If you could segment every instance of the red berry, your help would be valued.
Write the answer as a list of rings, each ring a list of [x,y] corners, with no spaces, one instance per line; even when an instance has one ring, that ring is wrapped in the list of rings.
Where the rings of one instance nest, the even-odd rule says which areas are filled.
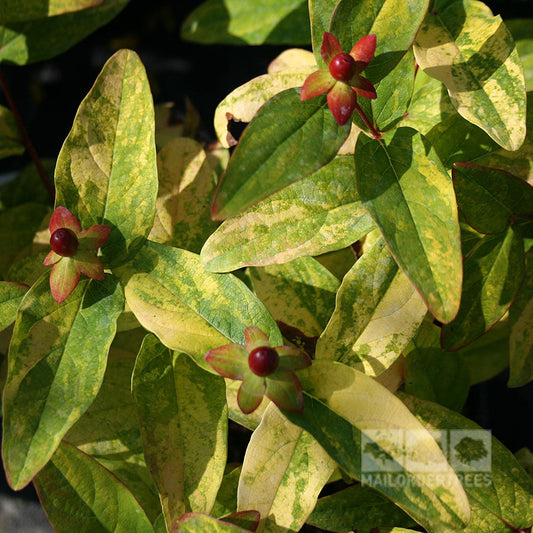
[[[262,377],[265,377],[273,373],[279,365],[279,356],[275,349],[268,347],[258,347],[250,352],[248,359],[249,367],[255,375]]]
[[[60,228],[53,233],[50,239],[50,244],[53,251],[57,254],[64,257],[72,257],[77,251],[79,243],[76,234],[71,230],[67,228]]]
[[[356,69],[356,65],[355,61],[352,56],[346,53],[339,53],[332,59],[329,68],[330,73],[336,80],[344,82],[348,82],[352,78],[355,73]]]

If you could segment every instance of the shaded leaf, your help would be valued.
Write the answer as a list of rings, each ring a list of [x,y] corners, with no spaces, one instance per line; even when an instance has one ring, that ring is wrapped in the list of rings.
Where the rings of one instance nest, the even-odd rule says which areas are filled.
[[[237,466],[228,464],[223,478],[213,507],[211,512],[212,516],[219,518],[236,512],[237,508],[237,491],[241,469],[241,465]]]
[[[210,516],[198,513],[187,513],[181,517],[172,530],[172,533],[243,533],[249,531],[239,526],[223,520],[214,518]]]
[[[355,154],[357,187],[362,201],[376,222],[396,261],[421,294],[431,313],[443,323],[451,321],[456,314],[459,306],[462,276],[460,237],[456,202],[452,182],[434,151],[428,146],[424,137],[410,128],[399,128],[378,142],[363,136],[359,137]]]
[[[132,391],[139,413],[144,453],[159,493],[168,530],[186,512],[211,512],[222,478],[226,460],[227,416],[224,381],[201,369],[186,355],[174,353],[160,343],[155,336],[146,336],[138,356],[132,378]]]
[[[346,247],[361,238],[375,227],[373,221],[362,204],[355,187],[353,158],[348,156],[337,156],[333,161],[312,174],[272,195],[240,214],[226,220],[208,239],[201,252],[203,266],[211,271],[224,272],[250,265],[259,266],[276,263],[284,263],[296,258],[309,255],[316,255]]]
[[[345,277],[337,294],[335,311],[317,343],[316,358],[335,360],[357,369],[369,375],[376,376],[382,373],[394,362],[414,336],[427,312],[426,306],[413,286],[397,265],[381,237],[355,264]]]
[[[27,291],[29,287],[23,284],[11,282],[2,282],[0,284],[0,331],[6,328],[15,321],[20,303],[24,295]]]
[[[0,23],[0,62],[7,62],[19,65],[45,60],[60,54],[115,17],[127,4],[129,0],[105,0],[94,7],[62,14],[51,17],[44,17],[29,21],[24,21],[5,24]],[[10,0],[14,2],[18,4],[17,0]],[[86,2],[93,2],[90,0],[83,0]],[[42,6],[44,2],[39,2]]]
[[[533,188],[530,184],[503,170],[490,168],[471,164],[455,163],[452,174],[458,205],[470,225],[479,232],[489,234],[504,232],[513,221],[514,216],[533,218]]]
[[[260,531],[275,532],[299,531],[314,507],[319,493],[335,469],[335,463],[309,433],[290,423],[274,405],[270,404],[263,416],[261,423],[252,435],[244,460],[238,488],[238,510],[257,509],[261,516]]]
[[[0,106],[0,159],[3,158],[24,153],[25,149],[24,145],[22,143],[21,135],[13,115],[9,109],[3,106]]]
[[[289,89],[276,95],[263,106],[243,133],[218,186],[212,208],[212,216],[219,220],[238,213],[271,194],[317,170],[332,160],[349,134],[350,125],[339,126],[327,106],[325,98],[317,98],[301,102],[298,89]],[[283,116],[283,121],[279,121],[279,116]]]
[[[428,13],[416,37],[414,49],[417,62],[426,73],[444,83],[457,110],[463,117],[481,128],[503,147],[508,150],[517,150],[524,141],[526,131],[525,122],[526,99],[524,78],[519,58],[512,36],[499,15],[493,18],[491,10],[484,4],[473,0],[466,0],[461,2],[453,2],[441,9]]]
[[[48,0],[44,2],[41,0],[3,0],[0,12],[0,23],[32,20],[45,18],[85,9],[101,4],[104,0]]]
[[[459,312],[454,320],[442,328],[442,345],[445,350],[455,350],[465,345],[479,337],[501,318],[513,301],[522,281],[524,274],[524,250],[521,236],[512,225],[507,232],[492,236],[487,236],[479,242],[465,259],[464,264],[464,281]]]
[[[59,533],[71,533],[75,531],[82,533],[149,533],[154,531],[148,518],[131,493],[108,471],[96,461],[70,444],[63,442],[52,457],[50,461],[38,475],[35,480],[35,485],[42,504],[55,530]]]
[[[205,44],[217,43],[222,44],[246,44],[250,45],[267,44],[284,44],[301,45],[310,43],[309,26],[309,18],[306,0],[256,0],[252,3],[244,3],[238,0],[207,0],[194,10],[187,18],[183,24],[181,34],[184,39]]]
[[[516,44],[516,47],[522,63],[527,91],[533,91],[533,40],[530,27],[530,20],[525,18],[523,19],[516,19],[506,20],[505,23],[511,33]]]
[[[309,0],[309,13],[311,25],[311,31],[313,52],[317,63],[320,67],[326,66],[321,53],[321,46],[323,39],[324,32],[329,32],[331,19],[339,0]]]
[[[462,531],[466,533],[508,533],[510,529],[501,519],[505,520],[517,530],[533,525],[533,482],[522,469],[510,451],[478,425],[459,414],[431,402],[400,394],[402,400],[429,430],[448,431],[450,458],[461,479],[472,509],[471,522]],[[472,459],[473,463],[469,470],[468,459],[463,453],[469,449],[474,453],[478,450],[478,456],[486,454],[477,460]],[[461,447],[461,443],[469,444],[471,448]],[[461,462],[460,458],[464,459],[466,463]]]
[[[201,367],[211,371],[203,358],[210,349],[233,342],[244,344],[244,329],[253,325],[266,332],[274,346],[282,344],[281,336],[275,322],[264,306],[241,281],[231,275],[212,274],[204,270],[197,255],[187,251],[147,241],[133,260],[118,271],[125,288],[126,300],[139,321],[145,328],[157,335],[168,348],[189,353]]]
[[[101,282],[82,280],[66,302],[59,305],[54,302],[50,293],[48,278],[45,274],[26,294],[20,306],[9,351],[8,376],[3,398],[4,419],[3,458],[7,477],[12,488],[19,489],[26,486],[51,457],[65,434],[93,402],[103,380],[109,347],[116,331],[116,320],[123,307],[122,289],[115,278],[108,276]]]
[[[156,213],[153,227],[149,235],[150,240],[179,247],[198,253],[208,236],[216,229],[217,224],[210,220],[210,199],[215,188],[214,174],[201,144],[191,138],[176,138],[169,141],[158,154],[158,167],[159,185],[156,203]]]
[[[326,325],[334,308],[335,294],[339,284],[336,278],[324,267],[314,259],[309,257],[296,259],[283,265],[272,265],[261,268],[250,269],[250,275],[255,292],[276,320],[297,328],[308,337],[318,336]]]
[[[138,249],[152,228],[157,190],[157,176],[152,96],[144,68],[138,56],[130,50],[120,50],[106,63],[91,90],[79,107],[72,129],[63,146],[58,158],[55,175],[57,194],[55,203],[66,207],[77,216],[84,228],[97,224],[111,225],[112,230],[109,238],[102,250],[104,262],[108,264],[119,265]]]
[[[341,363],[326,361],[315,361],[311,368],[298,372],[305,394],[305,409],[300,415],[283,411],[287,418],[313,435],[321,445],[346,473],[383,493],[424,527],[433,530],[444,527],[461,528],[468,522],[469,514],[468,500],[455,474],[447,462],[438,444],[402,403],[399,399],[373,379]],[[393,482],[394,476],[409,478],[413,482],[398,484]],[[403,434],[411,436],[410,445],[404,449]],[[437,471],[444,483],[435,483],[433,477]]]
[[[355,2],[351,0],[341,0],[336,7],[331,22],[329,31],[337,37],[344,50],[350,50],[357,41],[366,35],[375,34],[377,38],[375,55],[373,59],[365,70],[365,76],[369,78],[371,82],[378,82],[391,72],[411,46],[428,8],[429,0],[415,0],[399,3],[394,0],[362,0]]]

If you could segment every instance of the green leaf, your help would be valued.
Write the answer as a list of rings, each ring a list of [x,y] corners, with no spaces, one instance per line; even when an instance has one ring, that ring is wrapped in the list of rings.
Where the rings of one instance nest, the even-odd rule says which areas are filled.
[[[368,118],[379,131],[388,131],[405,116],[413,92],[415,76],[415,63],[413,53],[409,50],[392,71],[383,79],[375,84],[377,99],[358,98],[358,103]],[[368,130],[359,115],[355,113],[352,119],[361,130]]]
[[[183,24],[181,34],[184,39],[205,44],[226,44],[257,45],[261,44],[300,45],[309,44],[310,40],[309,29],[309,18],[306,0],[256,0],[252,3],[244,2],[237,0],[207,0],[193,11],[187,18]]]
[[[458,472],[468,496],[472,510],[471,520],[468,526],[461,531],[465,533],[509,533],[511,526],[515,532],[533,525],[533,482],[522,469],[512,453],[486,431],[461,415],[436,404],[400,393],[400,398],[429,430],[439,430],[448,433],[450,459]],[[487,453],[477,463],[464,455],[465,449],[478,453],[474,457]],[[503,522],[502,518],[508,522],[509,526]],[[478,446],[473,448],[477,440]]]
[[[405,53],[411,46],[428,8],[429,0],[414,0],[399,3],[395,0],[340,0],[333,15],[329,31],[336,36],[345,52],[349,52],[356,42],[361,38],[369,34],[375,34],[377,38],[375,55],[363,74],[373,82],[378,82],[390,73],[399,62]]]
[[[174,527],[173,533],[249,533],[249,530],[243,528],[226,521],[202,514],[198,513],[187,513],[181,517]]]
[[[22,249],[31,243],[44,218],[49,212],[49,208],[44,205],[31,202],[20,205],[0,212],[0,275],[6,279],[8,269]]]
[[[479,242],[465,259],[464,264],[464,281],[459,312],[453,321],[443,326],[442,333],[442,345],[445,350],[455,350],[478,338],[503,316],[513,301],[524,276],[524,251],[522,237],[512,225],[507,232],[492,236],[487,236]]]
[[[3,0],[0,10],[0,23],[32,20],[45,18],[89,8],[100,4],[103,0],[48,0],[45,2],[41,0]]]
[[[303,413],[299,414],[284,411],[284,415],[291,421],[309,432],[348,475],[374,487],[393,501],[425,528],[433,531],[444,527],[461,528],[468,522],[469,514],[468,500],[455,474],[447,462],[438,444],[398,398],[373,379],[341,363],[315,360],[312,366],[298,373],[305,395],[305,407]],[[404,450],[403,435],[410,436],[410,444]],[[443,481],[435,483],[435,469]],[[395,482],[402,477],[404,483]]]
[[[202,145],[193,139],[185,138],[176,138],[169,141],[158,154],[158,166],[159,186],[156,203],[156,213],[153,227],[149,235],[150,240],[179,247],[198,253],[207,238],[218,226],[210,219],[210,200],[215,188],[214,173],[208,161]]]
[[[464,118],[480,127],[506,150],[517,150],[523,142],[526,134],[525,115],[526,106],[525,85],[521,64],[512,36],[499,15],[495,17],[486,5],[475,0],[451,2],[447,7],[428,13],[417,35],[414,49],[417,62],[426,73],[444,83],[457,110]]]
[[[516,299],[510,309],[509,317],[511,330],[509,342],[510,350],[510,368],[509,387],[516,387],[522,386],[533,380],[533,329],[531,325],[533,322],[533,248],[526,255],[526,264],[524,280]]]
[[[44,275],[30,290],[22,300],[15,325],[9,353],[8,376],[3,397],[4,421],[3,458],[7,477],[12,488],[19,489],[25,487],[51,457],[65,434],[93,402],[103,380],[109,347],[116,331],[116,320],[123,308],[123,293],[117,281],[112,275],[100,282],[82,280],[67,300],[59,305],[54,302],[50,292],[48,276]]]
[[[354,162],[351,156],[337,156],[331,162],[312,174],[270,196],[239,215],[229,218],[207,240],[201,252],[202,263],[209,271],[226,272],[250,265],[259,266],[275,263],[284,263],[303,256],[320,254],[349,246],[374,228],[374,223],[361,202],[354,183]]]
[[[20,155],[26,150],[22,142],[21,135],[13,115],[9,109],[3,106],[0,106],[0,159],[11,156]]]
[[[157,176],[152,96],[144,68],[138,56],[130,50],[120,50],[106,63],[91,90],[79,107],[72,129],[63,146],[57,162],[55,177],[57,193],[55,206],[65,206],[78,217],[83,228],[96,224],[109,224],[112,229],[109,239],[102,248],[103,258],[107,264],[119,265],[138,249],[152,228],[157,190]]]
[[[214,517],[220,518],[226,515],[236,512],[237,508],[237,491],[241,469],[241,465],[237,466],[234,464],[228,464],[217,495],[216,500],[211,512]]]
[[[381,237],[369,251],[360,258],[346,275],[337,294],[335,311],[317,343],[316,358],[334,360],[344,363],[372,376],[377,376],[391,366],[414,336],[427,312],[426,306],[413,286],[397,265]]]
[[[530,184],[503,170],[484,167],[477,165],[455,163],[452,174],[458,205],[469,225],[479,232],[487,234],[491,234],[505,232],[513,220],[515,216],[533,218],[533,188]]]
[[[168,531],[173,525],[185,512],[210,512],[214,504],[224,471],[227,451],[227,412],[224,380],[201,369],[186,355],[173,352],[163,346],[154,336],[150,335],[145,338],[137,359],[132,379],[132,391],[139,413],[145,456],[159,493]]]
[[[505,23],[511,33],[516,44],[516,47],[522,63],[527,91],[533,91],[533,40],[531,32],[531,19],[513,19],[511,20],[506,20]]]
[[[0,281],[0,331],[6,328],[15,321],[20,303],[24,295],[28,289],[27,285],[11,282]]]
[[[306,522],[316,527],[339,533],[349,533],[355,530],[359,533],[372,533],[377,527],[381,533],[387,527],[397,525],[416,526],[415,522],[396,505],[368,486],[358,484],[319,499],[316,506]]]
[[[277,321],[281,321],[285,324],[297,328],[308,337],[318,336],[326,325],[334,309],[335,295],[339,285],[338,281],[329,271],[313,258],[300,258],[282,265],[272,265],[261,268],[250,268],[250,275],[255,293],[261,300]]]
[[[144,459],[137,408],[131,394],[131,378],[137,352],[119,348],[121,343],[120,335],[114,339],[110,349],[105,375],[98,394],[89,408],[67,433],[65,440],[74,445],[81,451],[90,455],[111,472],[130,490],[144,510],[151,521],[162,512],[158,494]],[[131,339],[133,333],[129,332],[127,336]]]
[[[96,461],[70,444],[63,442],[52,457],[50,461],[38,475],[34,481],[40,499],[50,521],[58,533],[71,533],[75,531],[82,533],[149,533],[154,531],[148,518],[131,493],[108,471]]]
[[[260,530],[271,533],[293,531],[299,531],[316,504],[319,492],[328,480],[335,469],[336,464],[309,433],[290,423],[274,405],[270,404],[265,411],[261,423],[251,437],[244,460],[238,488],[238,510],[254,509],[259,511],[261,516]]]
[[[462,408],[467,398],[470,387],[470,378],[467,365],[461,352],[444,352],[440,346],[440,328],[426,321],[422,326],[409,348],[405,352],[405,373],[404,388],[407,393],[423,399],[430,400],[457,411]]]
[[[321,54],[321,46],[324,32],[329,31],[330,27],[330,22],[339,0],[309,0],[309,13],[311,25],[312,46],[314,55],[318,65],[322,67],[326,66]]]
[[[225,173],[219,183],[212,208],[212,216],[217,219],[223,219],[240,212],[271,194],[317,170],[332,160],[348,136],[351,125],[339,126],[328,108],[325,96],[301,102],[299,89],[289,89],[276,95],[263,106],[241,136],[239,143],[232,155]]]
[[[359,135],[355,154],[357,187],[362,201],[378,225],[396,261],[421,294],[431,313],[440,321],[446,323],[453,319],[459,307],[462,276],[462,265],[459,228],[456,202],[452,182],[434,151],[428,145],[424,137],[411,128],[399,128],[377,141]]]
[[[130,0],[105,0],[94,7],[76,11],[68,12],[51,17],[44,16],[30,21],[23,21],[6,24],[0,23],[0,63],[7,62],[20,65],[49,59],[65,51],[100,27],[106,24],[120,12]],[[24,12],[20,10],[18,0],[10,0],[17,5],[20,14]],[[85,4],[89,2],[94,3],[90,0],[83,0]],[[45,2],[39,2],[42,6]]]
[[[273,346],[283,345],[281,335],[273,319],[264,306],[241,281],[231,275],[213,274],[203,270],[198,255],[180,249],[148,241],[131,262],[118,271],[124,285],[127,302],[141,324],[156,335],[168,348],[189,353],[201,367],[212,371],[203,358],[210,349],[232,342],[244,344],[244,329],[252,325],[261,328],[269,337]]]

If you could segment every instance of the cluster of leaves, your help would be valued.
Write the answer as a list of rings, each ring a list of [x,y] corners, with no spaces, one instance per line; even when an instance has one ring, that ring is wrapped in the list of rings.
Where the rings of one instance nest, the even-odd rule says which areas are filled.
[[[220,146],[207,150],[199,141],[156,128],[152,98],[144,66],[134,52],[122,49],[109,59],[80,107],[55,165],[55,206],[68,209],[80,223],[73,228],[109,227],[109,238],[98,240],[104,280],[82,277],[66,298],[54,298],[50,289],[50,234],[52,209],[36,192],[32,202],[13,202],[13,183],[1,189],[0,315],[3,357],[1,369],[4,468],[10,485],[17,490],[33,482],[55,531],[202,532],[299,531],[306,522],[330,531],[445,531],[492,532],[530,531],[533,520],[533,482],[512,454],[495,439],[490,440],[490,470],[482,483],[472,483],[448,462],[436,436],[452,430],[476,431],[480,428],[460,414],[470,386],[510,367],[510,387],[533,380],[533,192],[533,153],[531,40],[519,38],[529,22],[513,22],[516,41],[503,21],[477,0],[283,0],[207,0],[184,23],[185,38],[254,43],[312,44],[313,52],[291,48],[273,61],[267,73],[234,90],[219,106],[214,119]],[[0,62],[23,64],[58,54],[117,13],[127,1],[24,0],[2,1]],[[376,51],[364,72],[378,97],[356,100],[361,111],[341,126],[330,112],[325,94],[302,101],[299,89],[311,74],[326,67],[320,49],[325,31],[335,36],[344,51],[368,35],[376,35]],[[269,347],[283,347],[279,358],[305,350],[314,360],[272,372],[253,390],[267,393],[259,406],[247,402],[244,414],[237,402],[241,382],[219,376],[208,363],[222,346],[240,356],[255,348],[249,333]],[[242,465],[227,463],[229,419],[253,431]],[[377,459],[393,462],[394,474],[412,480],[409,486],[365,476],[361,456],[371,450]],[[0,152],[4,157],[24,150],[12,113],[2,108]],[[290,377],[305,406],[273,402],[277,376]],[[487,454],[469,436],[455,448],[460,457],[478,459]],[[250,123],[238,141],[228,133],[228,117]],[[383,437],[393,430],[417,436],[403,448]],[[418,465],[439,465],[439,482],[430,482]],[[323,487],[341,478],[346,487],[319,498]],[[35,182],[30,169],[17,176],[17,185]],[[226,375],[246,378],[247,367]]]

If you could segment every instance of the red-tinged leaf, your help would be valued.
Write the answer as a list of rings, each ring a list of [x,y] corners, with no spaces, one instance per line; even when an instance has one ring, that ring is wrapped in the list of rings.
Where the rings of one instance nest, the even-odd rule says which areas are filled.
[[[259,526],[260,518],[260,513],[255,510],[246,510],[244,511],[236,512],[219,519],[222,521],[231,523],[249,531],[255,532]]]
[[[371,34],[362,38],[354,45],[349,54],[351,55],[358,65],[358,72],[362,72],[374,57],[376,46],[376,34]]]
[[[367,79],[359,75],[355,75],[350,81],[350,84],[355,92],[366,98],[373,99],[377,99],[377,94],[375,88],[371,82]]]
[[[58,262],[62,257],[54,252],[52,249],[47,255],[44,261],[43,262],[44,265],[49,266],[54,264]]]
[[[335,36],[328,32],[324,32],[323,39],[321,47],[321,53],[322,57],[327,65],[329,65],[332,59],[338,54],[344,52],[339,42]]]
[[[336,83],[332,90],[328,93],[327,98],[329,108],[338,124],[341,126],[347,123],[351,116],[355,108],[356,102],[356,95],[350,86],[343,83]]]
[[[293,372],[282,372],[278,370],[267,379],[266,388],[266,396],[280,408],[293,412],[302,412],[304,408],[304,402],[301,384]]]
[[[107,240],[111,231],[110,226],[104,225],[93,225],[81,231],[78,236],[80,249],[85,250],[96,250],[102,246]]]
[[[53,212],[50,220],[49,227],[50,233],[52,234],[58,229],[63,228],[67,228],[75,232],[77,235],[82,229],[81,225],[77,217],[71,213],[68,209],[62,206],[58,206]]]
[[[307,100],[325,93],[333,87],[336,81],[331,75],[328,68],[324,68],[312,73],[305,81],[300,94],[300,99],[303,101]]]
[[[265,391],[266,386],[265,383],[265,379],[254,374],[250,371],[248,371],[245,376],[243,382],[238,390],[237,399],[238,404],[243,413],[248,414],[254,411],[261,404]]]
[[[76,254],[75,258],[74,258],[81,273],[95,280],[103,280],[105,276],[103,266],[99,258],[93,253],[89,251],[81,251]]]
[[[237,344],[230,344],[210,350],[205,357],[206,362],[220,375],[227,378],[239,380],[243,380],[249,369],[247,361],[248,353],[244,346]]]
[[[259,347],[270,347],[270,342],[268,336],[260,329],[256,327],[249,327],[245,329],[245,341],[246,349],[249,353],[253,350]]]
[[[279,370],[288,371],[299,370],[311,366],[312,362],[311,358],[304,352],[298,348],[286,346],[276,347],[276,350],[280,356],[278,368]]]
[[[50,286],[52,295],[55,301],[61,303],[67,298],[76,287],[80,279],[80,272],[73,258],[64,257],[64,258],[53,266],[50,276]]]

